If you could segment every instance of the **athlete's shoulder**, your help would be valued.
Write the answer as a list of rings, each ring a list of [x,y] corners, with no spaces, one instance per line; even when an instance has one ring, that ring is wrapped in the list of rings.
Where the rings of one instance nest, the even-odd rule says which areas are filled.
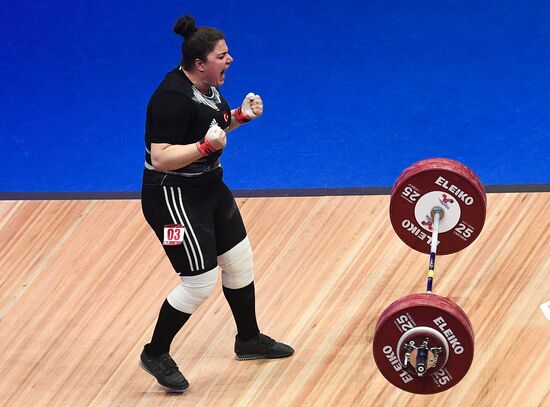
[[[178,68],[175,69],[166,74],[164,78],[154,92],[150,99],[149,104],[156,102],[159,98],[163,99],[167,98],[172,99],[177,98],[182,99],[182,103],[190,103],[193,96],[192,84]]]
[[[171,71],[167,73],[164,79],[159,86],[159,91],[172,91],[181,93],[189,97],[192,95],[192,84],[182,71],[178,68],[176,68]]]

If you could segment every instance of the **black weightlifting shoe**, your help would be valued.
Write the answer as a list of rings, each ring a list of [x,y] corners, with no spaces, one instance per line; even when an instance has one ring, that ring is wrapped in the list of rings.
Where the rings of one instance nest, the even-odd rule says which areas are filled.
[[[184,392],[189,386],[188,382],[179,370],[177,365],[168,353],[162,355],[157,357],[147,355],[144,350],[140,357],[140,366],[146,371],[157,379],[158,383],[170,390],[176,392]]]
[[[294,353],[294,349],[288,345],[278,342],[271,338],[260,333],[260,334],[246,341],[243,341],[236,337],[235,345],[234,349],[236,354],[236,360],[268,359],[283,358],[290,356]]]

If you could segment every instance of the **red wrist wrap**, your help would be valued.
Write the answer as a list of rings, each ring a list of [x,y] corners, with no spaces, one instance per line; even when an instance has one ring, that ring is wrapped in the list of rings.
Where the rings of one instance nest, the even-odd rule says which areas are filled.
[[[196,144],[198,151],[204,156],[208,156],[215,151],[216,151],[216,148],[210,144],[208,140],[204,138],[199,141]]]
[[[235,109],[234,114],[234,116],[236,120],[239,124],[242,124],[250,121],[251,119],[246,116],[242,111],[241,107],[237,108],[239,109]]]

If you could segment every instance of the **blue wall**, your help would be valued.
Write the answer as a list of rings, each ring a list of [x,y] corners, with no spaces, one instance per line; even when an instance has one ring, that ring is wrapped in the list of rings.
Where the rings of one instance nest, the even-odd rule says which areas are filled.
[[[428,0],[424,1],[286,1],[255,3],[224,2],[116,1],[40,2],[20,0],[1,11],[1,167],[0,192],[30,191],[137,191],[140,185],[143,162],[143,131],[146,102],[163,75],[180,61],[180,38],[171,32],[172,23],[185,12],[194,14],[199,25],[219,26],[225,33],[234,60],[222,91],[234,107],[249,90],[261,94],[265,103],[265,116],[229,135],[228,147],[222,158],[228,184],[234,189],[321,188],[389,186],[406,166],[420,159],[435,156],[453,157],[471,167],[486,184],[550,184],[550,3],[541,0],[461,1]]]

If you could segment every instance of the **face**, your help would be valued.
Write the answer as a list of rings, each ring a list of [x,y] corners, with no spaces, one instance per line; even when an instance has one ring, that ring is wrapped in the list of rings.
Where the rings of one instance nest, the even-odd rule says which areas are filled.
[[[228,48],[226,42],[222,39],[217,42],[213,50],[208,54],[205,62],[200,61],[198,67],[201,74],[201,81],[206,85],[217,87],[223,85],[225,78],[225,72],[229,67],[233,60],[233,59],[228,52]]]

